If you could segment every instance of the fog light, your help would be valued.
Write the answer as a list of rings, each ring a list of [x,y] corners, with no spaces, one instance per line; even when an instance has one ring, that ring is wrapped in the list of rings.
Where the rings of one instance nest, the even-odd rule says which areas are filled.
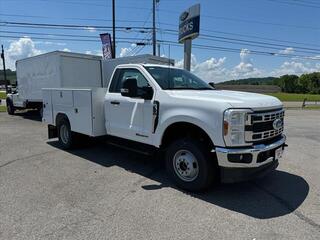
[[[251,163],[252,161],[252,154],[228,154],[228,159],[230,162],[237,163]]]

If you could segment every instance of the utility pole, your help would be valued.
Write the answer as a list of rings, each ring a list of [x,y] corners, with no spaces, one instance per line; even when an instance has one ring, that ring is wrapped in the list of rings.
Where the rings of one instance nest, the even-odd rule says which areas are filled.
[[[113,24],[112,28],[113,32],[113,37],[112,52],[113,58],[116,58],[116,40],[115,25],[115,0],[112,0],[112,20]]]
[[[157,44],[158,50],[158,55],[160,58],[161,53],[160,52],[160,43]]]
[[[156,56],[156,24],[155,20],[156,22],[155,18],[156,19],[155,15],[156,13],[155,14],[156,10],[156,2],[159,2],[155,0],[153,0],[153,55]]]
[[[3,69],[4,77],[5,85],[6,93],[8,93],[8,88],[6,74],[5,59],[3,45],[1,45],[1,49],[2,49],[1,53],[1,57],[3,62]]]

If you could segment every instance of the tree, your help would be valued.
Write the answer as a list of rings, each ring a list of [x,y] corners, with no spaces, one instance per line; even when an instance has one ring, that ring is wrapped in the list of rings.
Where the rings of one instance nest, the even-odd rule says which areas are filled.
[[[299,77],[295,75],[285,75],[280,77],[280,86],[282,90],[282,91],[290,93],[292,93],[296,92],[298,84]]]

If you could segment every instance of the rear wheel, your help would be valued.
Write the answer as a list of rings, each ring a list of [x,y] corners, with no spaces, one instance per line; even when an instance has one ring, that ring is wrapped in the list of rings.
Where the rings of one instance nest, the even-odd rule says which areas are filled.
[[[37,108],[38,113],[41,118],[43,118],[43,107],[38,107],[40,108]]]
[[[71,130],[70,124],[68,120],[66,118],[63,118],[57,123],[57,127],[59,142],[63,149],[69,149],[73,147],[74,145],[75,135]]]
[[[15,109],[11,100],[9,99],[7,99],[6,102],[7,109],[7,113],[10,115],[14,115]]]
[[[217,174],[216,168],[214,163],[215,159],[211,159],[209,152],[204,146],[201,142],[195,140],[190,138],[184,138],[175,141],[170,145],[166,153],[166,165],[167,171],[178,186],[183,189],[190,191],[202,191],[207,189],[213,182]]]

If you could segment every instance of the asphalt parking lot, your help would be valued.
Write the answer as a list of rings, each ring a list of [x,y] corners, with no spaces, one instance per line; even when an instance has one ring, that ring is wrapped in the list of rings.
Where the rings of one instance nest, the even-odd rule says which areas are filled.
[[[5,113],[0,113],[0,239],[6,240],[13,239],[258,239],[320,239],[320,111],[287,110],[286,115],[286,131],[289,147],[280,163],[278,170],[265,178],[249,182],[229,185],[221,185],[204,194],[189,194],[177,189],[168,181],[161,163],[140,155],[110,146],[102,142],[94,142],[88,147],[70,151],[61,151],[56,141],[48,141],[46,126],[30,112],[9,116]]]

